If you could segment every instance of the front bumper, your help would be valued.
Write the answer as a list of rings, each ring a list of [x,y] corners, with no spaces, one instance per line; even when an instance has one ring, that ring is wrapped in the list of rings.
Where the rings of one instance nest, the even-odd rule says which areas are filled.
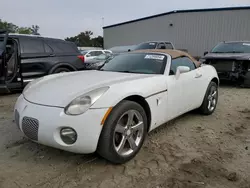
[[[18,127],[25,135],[25,136],[38,143],[52,147],[75,153],[79,153],[83,154],[92,153],[96,150],[99,138],[102,128],[101,122],[108,108],[100,109],[90,109],[81,115],[75,116],[70,116],[65,114],[63,108],[53,107],[44,106],[35,104],[29,102],[21,95],[20,95],[15,105],[15,115],[16,123]],[[64,143],[61,139],[60,134],[60,130],[64,127],[70,127],[74,129],[77,133],[77,141],[72,145],[68,145]]]

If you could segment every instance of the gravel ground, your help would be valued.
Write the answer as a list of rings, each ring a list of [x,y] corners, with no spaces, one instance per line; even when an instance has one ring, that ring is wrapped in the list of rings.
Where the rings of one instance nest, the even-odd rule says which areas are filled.
[[[162,126],[149,134],[143,147],[137,156],[131,161],[123,165],[113,165],[95,155],[77,155],[40,145],[32,142],[23,137],[13,122],[12,112],[15,101],[18,95],[0,96],[0,188],[15,188],[36,187],[40,188],[93,187],[107,188],[118,187],[135,188],[133,187],[156,188],[166,187],[174,188],[250,188],[250,94],[250,90],[223,86],[219,91],[219,101],[216,112],[210,116],[202,116],[193,112],[185,115],[167,124]]]

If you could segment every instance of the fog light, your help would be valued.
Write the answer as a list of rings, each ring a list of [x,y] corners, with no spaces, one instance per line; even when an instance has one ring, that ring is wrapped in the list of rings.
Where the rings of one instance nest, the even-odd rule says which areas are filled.
[[[63,142],[69,145],[74,144],[76,142],[77,138],[77,134],[75,130],[71,128],[62,128],[60,132],[60,135]]]

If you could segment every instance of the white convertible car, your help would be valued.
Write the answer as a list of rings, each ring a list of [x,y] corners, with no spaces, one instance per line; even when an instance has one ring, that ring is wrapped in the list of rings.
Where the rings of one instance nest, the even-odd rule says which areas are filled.
[[[105,65],[99,70],[54,74],[37,79],[27,85],[17,101],[15,107],[15,121],[19,129],[30,139],[36,142],[49,146],[68,151],[81,154],[97,152],[101,156],[114,163],[124,163],[133,158],[138,152],[142,146],[147,133],[170,120],[179,116],[191,110],[198,109],[202,114],[209,115],[213,113],[216,107],[218,99],[218,90],[219,80],[216,70],[210,65],[202,65],[186,53],[175,50],[140,50],[126,53],[115,56],[107,61]]]

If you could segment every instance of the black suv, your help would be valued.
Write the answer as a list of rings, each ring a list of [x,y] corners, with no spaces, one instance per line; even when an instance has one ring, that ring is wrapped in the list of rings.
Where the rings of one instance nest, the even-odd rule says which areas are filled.
[[[84,57],[80,52],[75,44],[71,42],[65,41],[61,39],[48,38],[34,35],[9,34],[5,31],[0,31],[0,92],[9,92],[18,89],[22,89],[26,84],[34,79],[50,74],[73,71],[82,70],[83,68]]]

